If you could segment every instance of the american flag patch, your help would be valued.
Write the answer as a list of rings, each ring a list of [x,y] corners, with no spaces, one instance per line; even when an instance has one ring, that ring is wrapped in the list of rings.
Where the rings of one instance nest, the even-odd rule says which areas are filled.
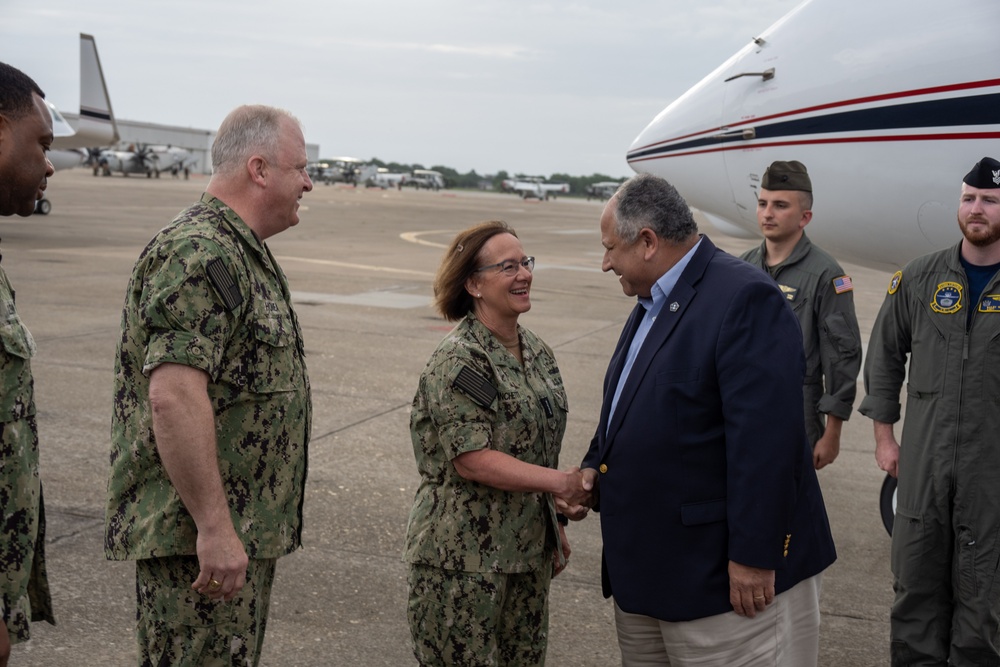
[[[853,284],[850,276],[844,275],[833,280],[833,284],[836,294],[840,294],[854,290],[853,289]]]

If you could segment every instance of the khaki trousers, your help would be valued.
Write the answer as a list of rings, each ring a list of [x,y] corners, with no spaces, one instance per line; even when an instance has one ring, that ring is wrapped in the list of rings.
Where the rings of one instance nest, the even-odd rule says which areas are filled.
[[[623,667],[816,667],[818,658],[820,615],[819,602],[821,573],[776,596],[770,605],[752,619],[739,616],[734,612],[683,622],[667,622],[646,616],[624,612],[615,603],[615,619]]]

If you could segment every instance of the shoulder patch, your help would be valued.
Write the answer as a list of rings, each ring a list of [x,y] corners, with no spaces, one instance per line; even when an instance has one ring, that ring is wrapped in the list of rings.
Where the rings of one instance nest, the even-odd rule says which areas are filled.
[[[221,259],[217,258],[207,262],[206,268],[210,281],[222,299],[227,309],[231,311],[234,310],[242,304],[243,298],[236,284],[225,267]]]
[[[471,399],[482,407],[487,408],[491,405],[496,398],[498,392],[496,388],[486,379],[471,369],[467,366],[463,365],[460,370],[454,381],[454,386],[458,389],[469,395]]]
[[[833,279],[833,286],[836,294],[840,294],[853,291],[853,282],[849,275],[844,275]]]
[[[888,290],[888,294],[891,295],[895,294],[898,289],[902,279],[902,271],[896,271],[891,278],[889,283]]]

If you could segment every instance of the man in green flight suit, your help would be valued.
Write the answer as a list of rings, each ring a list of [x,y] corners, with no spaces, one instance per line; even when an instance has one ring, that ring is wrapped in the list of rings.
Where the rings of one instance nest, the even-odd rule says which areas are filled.
[[[44,556],[45,523],[39,469],[38,438],[30,358],[35,354],[35,345],[30,333],[20,319],[15,306],[14,290],[0,267],[0,667],[7,666],[12,644],[29,640],[29,622],[44,620],[54,624]],[[44,94],[35,82],[16,68],[0,62],[0,216],[30,216],[41,196],[54,169],[46,156],[53,139],[52,119],[44,100]]]
[[[813,449],[814,467],[819,469],[834,461],[839,454],[842,424],[851,414],[856,393],[857,376],[861,366],[861,339],[853,301],[853,283],[833,257],[811,242],[803,229],[811,221],[813,200],[811,180],[804,165],[797,161],[775,161],[764,173],[758,199],[757,218],[764,240],[760,246],[743,253],[742,258],[768,272],[778,284],[797,318],[802,330],[806,364],[806,373],[803,390],[806,430]]]
[[[305,142],[298,121],[284,110],[256,105],[237,108],[223,121],[212,148],[213,176],[202,198],[154,236],[137,261],[127,291],[116,358],[111,460],[105,541],[107,558],[136,560],[139,665],[259,664],[276,559],[300,547],[311,403],[301,332],[285,276],[264,240],[298,223],[298,200],[313,186],[306,172]]]
[[[953,247],[918,258],[893,275],[872,332],[864,372],[866,394],[859,411],[874,420],[877,464],[898,479],[896,517],[893,530],[891,553],[895,598],[891,613],[890,653],[892,665],[1000,666],[1000,660],[1000,488],[1000,304],[1000,162],[984,156],[963,179],[957,219],[964,238]],[[898,443],[892,425],[900,419],[900,390],[905,380],[907,395],[906,420]]]

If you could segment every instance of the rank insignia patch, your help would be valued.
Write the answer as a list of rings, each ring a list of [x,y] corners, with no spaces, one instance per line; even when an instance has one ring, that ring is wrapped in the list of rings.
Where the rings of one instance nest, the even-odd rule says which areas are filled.
[[[962,308],[961,300],[963,287],[957,283],[948,281],[938,285],[930,305],[932,310],[937,313],[950,314],[957,312]]]

